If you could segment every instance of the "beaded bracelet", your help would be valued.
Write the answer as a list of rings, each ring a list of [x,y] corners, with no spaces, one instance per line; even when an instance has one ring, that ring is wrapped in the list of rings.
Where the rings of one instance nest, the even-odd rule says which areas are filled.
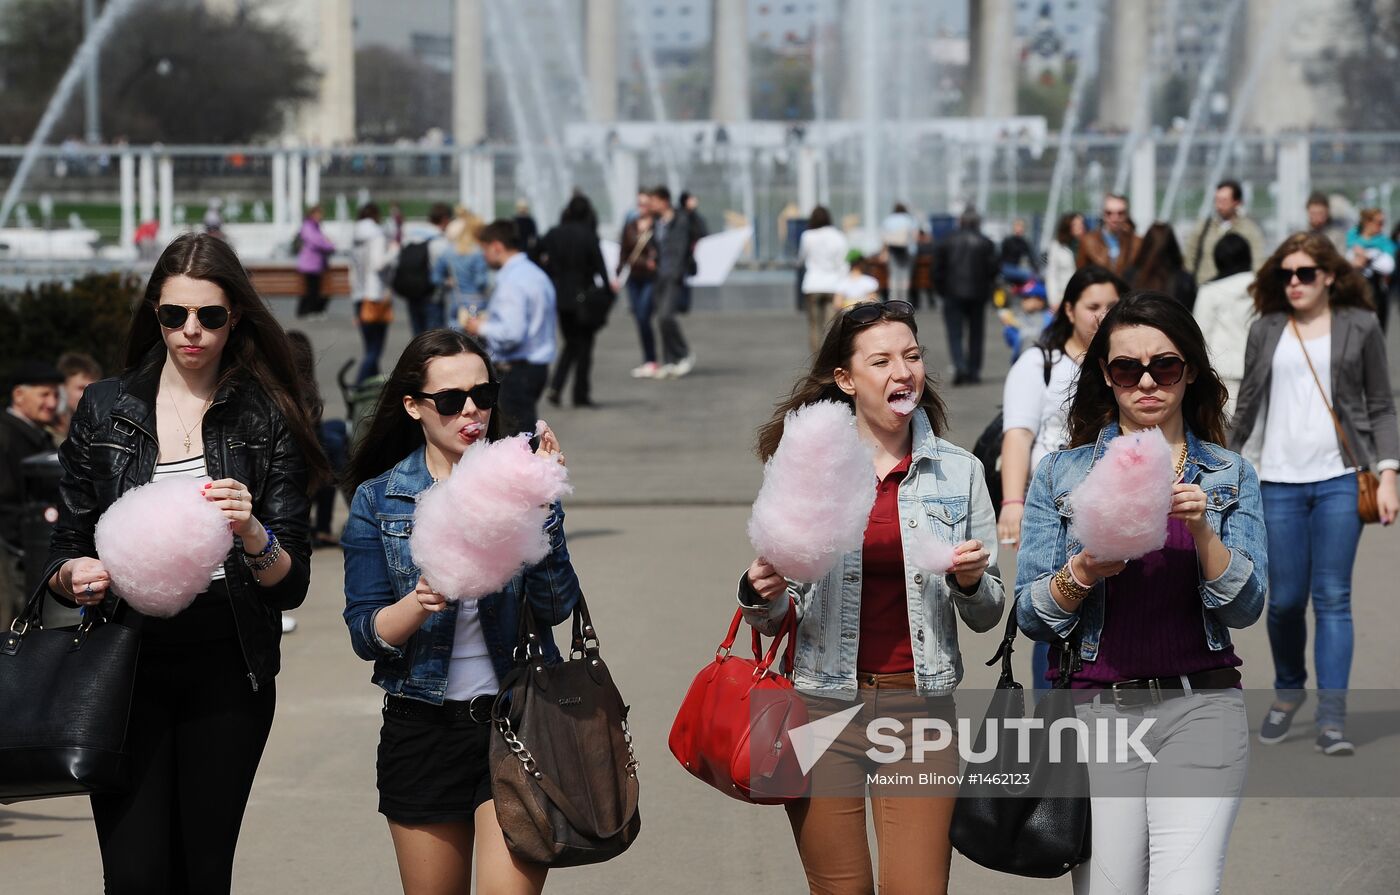
[[[277,543],[277,538],[270,528],[265,525],[263,527],[267,540],[263,549],[257,553],[250,553],[244,550],[243,555],[248,558],[260,558],[265,556],[271,552]]]
[[[267,530],[269,538],[267,547],[257,555],[244,553],[244,562],[254,573],[265,571],[275,565],[282,553],[282,549],[280,543],[271,531]]]

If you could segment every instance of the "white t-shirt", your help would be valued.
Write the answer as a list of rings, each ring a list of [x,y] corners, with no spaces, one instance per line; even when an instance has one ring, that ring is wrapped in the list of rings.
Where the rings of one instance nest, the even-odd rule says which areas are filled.
[[[1080,369],[1079,364],[1063,352],[1052,352],[1054,359],[1048,386],[1044,377],[1044,352],[1038,347],[1032,347],[1024,352],[1012,367],[1005,381],[1003,400],[1003,432],[1021,428],[1036,433],[1032,447],[1030,471],[1032,475],[1043,456],[1066,447],[1069,438],[1067,417],[1071,400]]]
[[[1272,360],[1270,391],[1259,472],[1261,480],[1279,483],[1308,483],[1324,481],[1346,474],[1347,468],[1342,457],[1336,431],[1296,336],[1287,331],[1280,339]],[[1306,348],[1328,400],[1332,401],[1330,381],[1331,339],[1330,333],[1307,341]]]
[[[451,658],[449,662],[445,698],[450,700],[465,701],[479,695],[494,694],[499,691],[499,684],[484,636],[479,611],[479,602],[475,600],[462,600],[459,604],[455,627]]]
[[[848,276],[844,278],[836,291],[838,302],[842,307],[857,303],[870,297],[878,292],[880,283],[874,278],[863,274],[858,276]]]
[[[833,225],[803,232],[799,244],[799,260],[804,263],[806,268],[802,284],[802,293],[807,294],[833,294],[837,292],[843,280],[847,277],[849,270],[846,260],[849,244],[844,234]]]

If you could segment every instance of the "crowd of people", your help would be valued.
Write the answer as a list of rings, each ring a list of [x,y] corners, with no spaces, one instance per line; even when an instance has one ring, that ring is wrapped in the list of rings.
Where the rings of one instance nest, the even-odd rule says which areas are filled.
[[[922,229],[902,204],[882,224],[888,297],[823,207],[813,211],[799,250],[812,363],[757,433],[760,459],[776,453],[790,412],[822,400],[847,405],[872,458],[876,497],[861,543],[821,582],[788,581],[761,555],[742,573],[737,601],[750,626],[772,636],[795,618],[794,682],[803,693],[843,702],[889,690],[915,694],[928,717],[954,720],[962,669],[957,624],[986,632],[1008,613],[1035,642],[1036,686],[1067,686],[1084,720],[1138,710],[1158,717],[1157,748],[1186,750],[1202,717],[1247,744],[1239,655],[1229,633],[1267,617],[1276,700],[1255,735],[1263,745],[1284,741],[1307,696],[1307,605],[1315,612],[1316,749],[1327,756],[1352,754],[1345,703],[1354,649],[1350,581],[1363,523],[1357,507],[1372,469],[1376,515],[1387,526],[1400,514],[1400,441],[1378,301],[1387,299],[1396,248],[1373,209],[1347,234],[1321,216],[1269,252],[1229,180],[1215,191],[1215,211],[1181,246],[1161,222],[1139,236],[1124,196],[1106,196],[1096,228],[1077,212],[1062,216],[1044,258],[1031,250],[1023,221],[997,246],[970,209],[933,249],[933,288],[942,301],[955,387],[982,381],[987,310],[999,288],[1020,294],[1016,356],[1005,381],[1000,451],[992,469],[946,438],[949,411],[920,341],[908,272]],[[539,400],[591,407],[594,340],[622,288],[639,331],[639,378],[685,377],[696,363],[681,326],[696,243],[707,229],[692,200],[658,186],[642,192],[623,229],[618,264],[604,262],[593,204],[579,193],[542,236],[527,214],[484,222],[466,210],[434,205],[422,240],[367,202],[353,227],[352,288],[364,351],[358,380],[383,379],[363,436],[337,451],[306,385],[310,345],[281,328],[228,243],[212,234],[181,235],[160,254],[131,322],[123,370],[111,379],[80,354],[17,367],[0,433],[0,517],[14,519],[23,457],[57,447],[63,471],[45,581],[57,601],[93,612],[113,610],[112,577],[93,540],[97,520],[123,493],[163,477],[208,477],[203,496],[226,517],[236,543],[205,592],[174,618],[117,615],[142,631],[128,740],[131,786],[91,797],[108,892],[228,891],[241,820],[275,712],[281,614],[306,598],[316,532],[328,536],[329,513],[311,508],[338,485],[352,500],[343,535],[345,619],[352,645],[385,695],[376,782],[406,891],[466,891],[474,868],[481,891],[540,892],[547,871],[510,850],[492,805],[489,710],[513,664],[511,644],[526,612],[542,630],[542,661],[561,660],[549,630],[569,617],[580,595],[558,503],[548,507],[548,553],[494,595],[451,602],[425,578],[412,552],[414,507],[476,444],[528,432],[538,455],[564,463],[560,440],[539,418]],[[1073,869],[1076,892],[1218,891],[1248,759],[1245,745],[1223,759],[1211,794],[1188,798],[1155,793],[1145,763],[1112,771],[1138,780],[1139,798],[1103,797],[1112,781],[1091,776],[1093,859]],[[798,855],[813,891],[947,890],[955,793],[918,796],[872,789],[786,803]],[[1119,437],[1158,430],[1176,463],[1164,546],[1130,562],[1092,556],[1075,539],[1070,495]],[[298,315],[324,311],[319,282],[332,246],[312,208],[301,231],[298,264],[307,280]],[[928,526],[954,551],[946,574],[928,574],[905,555],[905,530]],[[386,377],[379,372],[395,295],[407,303],[414,336]],[[1002,582],[999,556],[1017,553],[1015,586]],[[866,802],[873,810],[878,856],[866,844]]]

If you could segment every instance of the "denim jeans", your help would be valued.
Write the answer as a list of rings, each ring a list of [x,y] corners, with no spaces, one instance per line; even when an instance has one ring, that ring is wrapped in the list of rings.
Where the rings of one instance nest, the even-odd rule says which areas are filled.
[[[1279,701],[1296,703],[1307,680],[1305,653],[1307,637],[1306,609],[1311,594],[1316,628],[1314,651],[1319,703],[1316,714],[1317,727],[1344,727],[1346,698],[1354,642],[1351,603],[1352,573],[1362,528],[1357,511],[1357,479],[1351,473],[1316,483],[1292,484],[1264,482],[1261,487],[1269,547],[1269,592],[1267,608],[1267,626],[1275,668],[1275,688]]]
[[[415,336],[429,330],[444,328],[446,324],[446,313],[442,298],[436,291],[432,296],[422,299],[407,301],[412,333]]]
[[[652,281],[640,281],[629,279],[627,289],[632,312],[636,320],[644,362],[653,363],[657,362],[656,340],[653,322],[655,311],[654,299],[655,285]]]

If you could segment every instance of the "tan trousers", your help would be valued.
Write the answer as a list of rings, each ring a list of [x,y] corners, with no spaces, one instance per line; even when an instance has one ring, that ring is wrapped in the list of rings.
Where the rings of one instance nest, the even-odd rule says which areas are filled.
[[[831,293],[805,293],[809,335],[809,345],[811,353],[815,355],[819,349],[835,312],[835,295]]]
[[[833,797],[821,795],[787,804],[787,811],[811,893],[823,895],[875,895],[877,886],[867,834],[866,803],[871,804],[878,855],[878,892],[882,895],[941,895],[947,891],[951,849],[948,834],[957,788],[914,788],[871,784],[868,796]],[[958,755],[956,748],[937,753],[938,758],[918,764],[877,765],[866,756],[865,724],[881,714],[882,695],[868,691],[891,690],[893,705],[886,710],[891,716],[907,718],[915,679],[912,673],[888,675],[859,674],[859,684],[866,707],[822,760],[823,764],[833,761],[833,753],[856,765],[892,774],[904,771],[957,775]],[[952,697],[916,700],[929,715],[944,718],[956,729],[955,710]],[[813,783],[815,793],[822,792],[820,765]],[[941,794],[931,797],[923,794],[931,791]]]

